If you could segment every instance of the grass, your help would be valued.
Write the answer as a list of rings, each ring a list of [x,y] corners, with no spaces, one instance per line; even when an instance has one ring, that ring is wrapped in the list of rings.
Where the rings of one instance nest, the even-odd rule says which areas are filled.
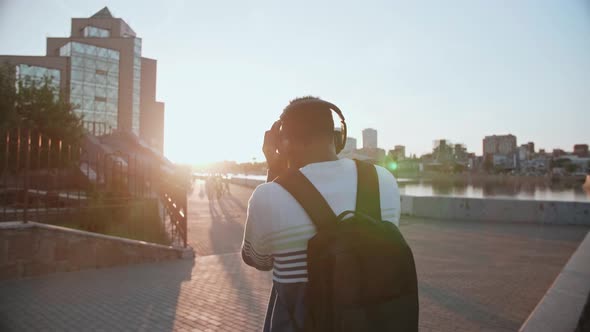
[[[51,224],[75,229],[131,239],[166,245],[171,243],[159,215],[157,200],[153,199],[108,200],[98,197],[93,197],[88,205],[81,208],[77,208],[69,213],[65,213],[52,218],[46,222]]]

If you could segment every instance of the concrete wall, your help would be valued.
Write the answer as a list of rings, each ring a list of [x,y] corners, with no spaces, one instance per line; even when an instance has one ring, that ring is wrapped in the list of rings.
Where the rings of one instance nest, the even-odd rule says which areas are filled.
[[[55,226],[30,222],[25,224],[21,222],[2,222],[0,226],[0,280],[36,276],[59,272],[71,271],[92,268],[97,268],[183,258],[191,253],[180,249],[133,240],[81,231]]]
[[[265,183],[265,181],[261,180],[250,179],[240,178],[232,178],[231,181],[232,184],[240,185],[252,188],[254,188],[259,185],[263,183]]]
[[[576,330],[586,302],[590,293],[590,233],[588,233],[559,275],[553,284],[520,329],[523,332],[568,332]]]
[[[590,203],[578,202],[545,201],[503,199],[484,199],[440,196],[424,197],[401,195],[401,210],[402,215],[431,218],[461,220],[505,222],[541,223],[583,225],[590,225]],[[232,183],[253,188],[265,181],[233,178]]]
[[[558,224],[590,225],[590,203],[578,202],[544,201],[499,199],[489,199],[446,197],[441,196],[435,197],[419,197],[402,195],[401,202],[402,214],[412,216],[443,219],[487,221],[504,222],[528,222]]]

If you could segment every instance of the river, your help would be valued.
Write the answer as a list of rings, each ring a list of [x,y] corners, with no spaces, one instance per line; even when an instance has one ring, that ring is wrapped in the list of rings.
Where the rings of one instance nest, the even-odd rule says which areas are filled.
[[[584,188],[581,183],[568,185],[560,184],[554,184],[548,185],[544,184],[516,183],[500,183],[475,185],[471,184],[462,185],[457,183],[449,184],[434,183],[427,181],[418,181],[401,178],[397,180],[401,194],[413,196],[449,196],[453,197],[515,199],[526,200],[567,201],[590,202],[590,187]],[[231,177],[264,181],[267,177],[263,175],[252,175],[236,174]],[[590,184],[590,180],[586,182]]]
[[[421,182],[416,183],[399,181],[400,193],[412,196],[446,196],[476,198],[503,198],[525,200],[569,201],[590,202],[590,189],[584,189],[581,184],[569,186],[558,185],[518,184],[494,184],[474,185],[440,184]]]

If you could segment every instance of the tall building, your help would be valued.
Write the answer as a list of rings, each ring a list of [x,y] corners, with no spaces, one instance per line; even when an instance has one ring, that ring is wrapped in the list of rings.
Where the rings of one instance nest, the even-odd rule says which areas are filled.
[[[346,142],[344,148],[342,152],[348,153],[353,152],[357,150],[357,142],[356,138],[351,137],[347,137],[346,140]]]
[[[500,135],[486,136],[483,140],[483,155],[493,154],[508,155],[516,152],[516,136],[509,134],[507,135]]]
[[[377,149],[378,145],[377,142],[377,132],[376,130],[371,128],[367,128],[362,131],[363,139],[363,149]]]
[[[0,63],[7,63],[15,67],[15,80],[51,78],[54,85],[59,88],[64,99],[77,106],[75,112],[82,116],[85,128],[91,133],[97,135],[118,131],[132,133],[157,150],[163,152],[164,104],[155,100],[157,60],[142,57],[142,40],[123,19],[113,17],[106,6],[89,18],[71,18],[71,37],[46,38],[46,56],[0,56]]]

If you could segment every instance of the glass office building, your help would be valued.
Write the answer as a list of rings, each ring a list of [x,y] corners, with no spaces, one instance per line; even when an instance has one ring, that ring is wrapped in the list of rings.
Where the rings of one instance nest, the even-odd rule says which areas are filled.
[[[60,56],[70,57],[70,89],[69,94],[71,103],[77,106],[75,111],[83,117],[83,121],[89,126],[93,123],[102,123],[110,130],[116,129],[118,125],[119,72],[119,51],[78,42],[70,42],[60,48]]]
[[[16,67],[16,84],[32,84],[49,78],[51,83],[64,98],[76,106],[74,112],[80,115],[88,132],[94,135],[107,135],[116,131],[133,134],[158,151],[163,151],[164,104],[156,100],[156,82],[157,60],[142,57],[142,40],[123,19],[114,17],[106,7],[89,17],[83,18],[72,18],[70,37],[47,37],[47,52],[45,56],[26,56],[0,55],[0,62],[8,62]]]
[[[83,36],[86,37],[108,38],[110,37],[110,32],[109,30],[96,27],[92,26],[88,26],[83,29]]]
[[[134,41],[133,64],[133,86],[132,125],[132,132],[139,136],[140,128],[140,98],[141,76],[141,52],[142,42],[140,38],[135,38]]]
[[[15,83],[17,91],[18,91],[20,85],[26,86],[37,85],[37,86],[45,84],[46,81],[53,90],[56,97],[59,97],[61,78],[61,74],[60,70],[46,67],[24,64],[17,64],[15,67],[15,76],[16,78]]]

